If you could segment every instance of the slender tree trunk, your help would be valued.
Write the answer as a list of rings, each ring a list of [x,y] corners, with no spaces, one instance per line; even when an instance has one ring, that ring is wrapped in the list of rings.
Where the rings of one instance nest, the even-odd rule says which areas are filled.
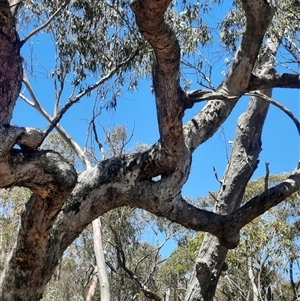
[[[93,231],[94,235],[94,251],[95,253],[98,270],[99,281],[100,285],[101,295],[101,301],[110,301],[110,291],[109,284],[106,267],[104,255],[104,253],[102,241],[102,228],[101,224],[100,217],[99,217],[92,222]]]
[[[171,290],[169,287],[166,291],[165,295],[164,296],[164,301],[170,301],[170,298]]]
[[[98,270],[97,266],[96,266],[93,273],[93,277],[92,277],[90,286],[87,294],[86,299],[85,301],[91,301],[93,300],[97,285],[98,281],[98,279],[97,274]]]
[[[252,286],[253,296],[253,301],[258,301],[259,299],[259,292],[257,286],[255,282],[255,278],[252,266],[252,259],[250,256],[248,259],[248,273],[250,281]]]

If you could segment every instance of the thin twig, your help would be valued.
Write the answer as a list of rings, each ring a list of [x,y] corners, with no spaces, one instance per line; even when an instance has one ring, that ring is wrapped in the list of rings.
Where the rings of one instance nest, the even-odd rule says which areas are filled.
[[[260,92],[256,91],[253,92],[244,94],[250,96],[261,97],[261,98],[277,107],[289,116],[297,127],[298,133],[300,136],[300,123],[293,113],[284,106],[278,102],[264,94]]]
[[[118,262],[121,268],[127,273],[130,278],[136,282],[146,297],[156,301],[161,301],[161,298],[156,294],[149,289],[133,271],[127,267],[126,263],[126,259],[120,239],[116,231],[111,225],[110,223],[106,223],[112,232],[114,237],[116,250],[117,250],[117,256]]]
[[[214,200],[218,203],[218,199],[213,195],[214,194],[209,191],[209,193]]]
[[[128,141],[125,141],[123,146],[122,147],[121,153],[123,153],[123,151],[126,145],[130,142],[133,137],[135,128],[135,121],[134,124],[133,129],[129,138],[129,139],[126,140]]]
[[[59,14],[61,10],[67,6],[70,2],[70,0],[68,0],[53,13],[48,20],[48,21],[39,27],[35,29],[30,33],[21,41],[21,45],[24,45],[30,38],[34,36],[39,32],[47,27],[55,17]]]
[[[222,180],[219,179],[217,173],[217,172],[214,166],[213,165],[213,169],[216,180],[222,185]]]
[[[90,85],[75,96],[69,99],[67,103],[65,105],[56,115],[52,120],[52,121],[48,128],[45,129],[45,133],[46,135],[50,132],[51,132],[53,128],[57,125],[64,114],[72,105],[76,103],[84,96],[88,94],[105,82],[113,76],[121,67],[129,62],[129,61],[133,59],[139,50],[139,48],[137,48],[135,52],[127,59],[120,63],[107,74],[98,81],[95,83]]]
[[[105,158],[105,152],[103,146],[103,145],[100,141],[98,137],[97,131],[95,123],[95,118],[93,118],[91,122],[92,124],[92,128],[97,145],[98,143],[99,151],[100,151],[102,156],[102,160],[106,159]]]
[[[90,167],[90,163],[86,156],[82,150],[79,146],[69,135],[60,124],[57,123],[55,126],[56,129],[59,134],[63,139],[75,153],[76,154],[83,165],[86,170]],[[44,110],[36,96],[30,83],[25,73],[24,73],[23,77],[23,81],[33,101],[28,100],[24,95],[20,95],[20,98],[33,107],[51,124],[52,123],[52,119],[50,115]],[[49,130],[48,132],[44,130],[44,140],[50,132]],[[51,130],[54,128],[53,126]]]
[[[269,178],[269,162],[267,162],[265,163],[266,169],[265,181],[265,196],[268,197],[268,188],[269,184],[268,186],[269,182],[268,184]]]

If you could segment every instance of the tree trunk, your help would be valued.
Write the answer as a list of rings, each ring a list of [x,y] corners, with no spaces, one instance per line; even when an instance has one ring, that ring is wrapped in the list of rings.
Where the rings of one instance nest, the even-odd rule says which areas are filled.
[[[227,249],[236,247],[239,239],[239,230],[248,223],[298,190],[300,186],[300,166],[284,181],[252,199],[239,209],[246,185],[256,168],[261,147],[261,131],[269,105],[257,95],[251,99],[247,112],[240,117],[230,160],[217,197],[215,213],[202,210],[187,202],[182,196],[181,191],[189,176],[193,152],[216,132],[227,118],[241,96],[250,91],[251,85],[269,95],[271,91],[266,91],[265,80],[269,88],[283,84],[285,79],[281,76],[274,77],[272,71],[274,52],[271,42],[268,46],[270,52],[258,62],[258,57],[264,37],[275,12],[274,1],[254,0],[241,0],[246,18],[245,31],[231,67],[217,91],[206,93],[204,97],[191,97],[180,88],[180,45],[174,32],[164,17],[171,0],[134,0],[131,5],[140,31],[150,44],[154,52],[153,83],[160,136],[159,141],[144,152],[117,156],[101,161],[93,167],[78,174],[70,164],[54,151],[37,150],[38,143],[32,144],[33,135],[23,128],[9,126],[13,109],[20,90],[22,77],[22,61],[20,55],[20,45],[8,1],[0,0],[0,188],[19,186],[30,188],[33,193],[22,213],[17,241],[11,255],[7,260],[0,282],[0,301],[36,301],[40,299],[49,280],[65,250],[91,222],[110,210],[123,206],[141,208],[158,216],[162,216],[191,229],[208,232],[198,256],[197,263],[185,300],[195,300],[211,301],[224,265]],[[203,100],[208,102],[199,113],[183,126],[182,118],[186,109]],[[95,234],[101,236],[99,220],[94,226]],[[99,266],[105,269],[105,262],[102,256]],[[109,298],[109,290],[107,285],[105,298]],[[259,71],[252,74],[255,64]],[[86,88],[83,96],[92,91]],[[109,284],[105,278],[100,283]],[[159,175],[160,181],[152,180]],[[16,144],[22,148],[13,149]],[[79,93],[74,99],[80,100]],[[299,86],[299,76],[295,79]]]
[[[246,112],[239,117],[235,140],[232,149],[231,156],[222,181],[220,190],[216,199],[217,202],[215,212],[222,214],[227,214],[232,212],[238,208],[241,204],[246,186],[255,170],[257,166],[259,155],[261,151],[261,138],[264,122],[268,111],[269,105],[266,101],[258,97],[252,97]],[[218,281],[222,271],[226,269],[225,261],[227,252],[227,248],[221,245],[219,239],[207,233],[201,247],[197,258],[195,270],[192,276],[187,292],[185,301],[212,301],[214,296]],[[264,52],[260,61],[256,67],[256,72],[259,74],[273,73],[274,58],[280,42],[271,38],[266,43]],[[271,89],[261,91],[266,95],[271,96]]]
[[[249,256],[247,265],[248,267],[248,273],[251,285],[252,285],[253,297],[253,301],[259,301],[259,293],[258,288],[255,282],[255,276],[253,271],[252,262],[252,258],[250,257]]]
[[[100,217],[96,219],[92,222],[92,223],[94,238],[94,253],[95,253],[98,270],[99,284],[100,284],[101,298],[102,301],[110,301],[110,294],[109,283],[106,266],[104,255],[104,251],[102,241],[102,229],[101,224]]]
[[[98,271],[97,265],[96,268],[94,270],[93,274],[89,288],[86,298],[86,300],[84,301],[93,301],[94,296],[96,289],[98,281],[98,275],[97,277]]]
[[[20,47],[21,47],[18,35],[15,28],[15,20],[11,13],[9,4],[7,0],[1,0],[0,3],[0,109],[0,125],[9,124],[12,117],[13,109],[19,94],[21,88],[22,78],[22,60],[20,54]]]

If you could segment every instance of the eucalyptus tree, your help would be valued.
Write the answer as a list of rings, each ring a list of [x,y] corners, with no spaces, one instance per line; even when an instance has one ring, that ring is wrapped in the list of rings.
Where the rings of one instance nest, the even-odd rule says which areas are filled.
[[[32,194],[21,213],[16,244],[6,262],[1,278],[1,300],[38,300],[64,252],[76,237],[96,218],[115,208],[125,206],[140,208],[194,230],[207,232],[185,295],[186,300],[212,300],[222,270],[227,267],[224,263],[228,250],[238,246],[240,230],[255,218],[281,202],[300,188],[300,165],[278,184],[269,188],[267,175],[264,189],[241,206],[246,185],[257,167],[262,146],[262,128],[271,102],[288,114],[299,130],[299,123],[293,113],[271,98],[272,88],[300,88],[299,74],[288,68],[285,73],[277,73],[275,66],[278,50],[284,47],[287,58],[299,63],[299,5],[297,1],[240,0],[235,2],[228,15],[219,25],[221,39],[232,54],[232,59],[223,79],[215,89],[201,65],[204,56],[196,50],[214,37],[203,20],[204,14],[213,14],[217,4],[186,2],[172,4],[170,0],[134,0],[130,4],[124,1],[35,1],[0,0],[0,108],[0,188],[19,186],[30,188]],[[89,156],[62,126],[67,111],[75,104],[95,91],[99,100],[105,101],[106,107],[114,107],[124,84],[128,80],[129,88],[135,87],[139,79],[151,74],[160,140],[148,149],[132,154],[123,154],[102,160],[98,158],[93,166]],[[239,117],[231,154],[216,199],[216,205],[213,211],[201,209],[186,201],[181,194],[182,187],[188,181],[194,152],[219,130],[243,95],[251,96],[247,111]],[[55,47],[55,67],[49,74],[53,81],[53,115],[47,112],[40,97],[36,95],[30,81],[34,68],[22,59],[21,52],[33,36],[43,32],[52,37]],[[53,150],[40,150],[39,145],[54,127],[76,153],[85,169],[78,173],[71,163]],[[11,124],[12,114],[18,97],[39,112],[50,125],[44,130]],[[181,85],[181,60],[202,78],[210,89],[189,91],[187,82]],[[186,110],[195,106],[202,101],[206,103],[193,118],[184,124],[183,117]],[[89,124],[97,145],[103,148],[95,129],[95,119],[100,112],[96,104]],[[189,59],[192,54],[198,64],[193,65]],[[28,93],[21,92],[22,82]],[[24,36],[21,40],[18,33]]]
[[[299,192],[289,197],[286,202],[282,203],[268,211],[268,213],[259,217],[244,227],[241,232],[241,240],[238,247],[234,250],[230,250],[226,260],[228,268],[222,274],[214,300],[297,300],[299,292],[299,278],[297,274],[299,263],[299,246],[298,242],[299,236],[299,218],[297,206],[299,199]],[[245,198],[254,195],[264,187],[265,183],[265,178],[260,179],[249,183],[246,190]],[[274,185],[282,180],[283,176],[270,176],[270,185]]]

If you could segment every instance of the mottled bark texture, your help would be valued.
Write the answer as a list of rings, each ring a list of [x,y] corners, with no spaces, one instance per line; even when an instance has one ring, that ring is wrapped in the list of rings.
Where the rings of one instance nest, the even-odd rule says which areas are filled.
[[[140,32],[151,45],[155,55],[153,66],[153,83],[156,103],[160,140],[148,150],[140,153],[117,156],[103,161],[78,175],[73,168],[59,155],[53,152],[35,149],[44,137],[38,130],[8,125],[11,119],[13,108],[20,90],[22,71],[19,42],[7,1],[0,0],[0,150],[0,187],[22,186],[30,188],[33,193],[22,212],[17,242],[1,276],[0,299],[4,301],[35,301],[41,298],[46,285],[64,251],[88,224],[107,211],[122,206],[142,208],[159,216],[163,216],[188,228],[209,233],[200,251],[194,273],[186,295],[186,300],[212,300],[221,271],[225,268],[224,262],[228,248],[235,248],[239,241],[239,230],[249,222],[299,189],[300,185],[300,166],[282,183],[257,196],[240,207],[246,185],[257,165],[261,146],[261,132],[269,105],[258,97],[252,97],[247,112],[240,117],[230,160],[222,181],[214,213],[202,210],[186,202],[181,195],[181,190],[189,175],[193,151],[213,135],[227,118],[242,95],[256,88],[269,96],[273,87],[300,87],[299,76],[273,74],[272,69],[273,61],[270,55],[264,58],[264,54],[275,54],[278,41],[269,39],[267,43],[261,44],[276,9],[269,1],[256,0],[242,1],[247,21],[245,30],[231,68],[217,90],[213,92],[186,93],[182,91],[179,80],[180,70],[180,48],[175,33],[164,21],[164,15],[171,0],[136,0],[131,4]],[[193,119],[183,125],[182,118],[185,110],[202,98],[206,96],[207,104]],[[162,176],[158,182],[151,179],[157,176]],[[17,150],[13,148],[17,144],[22,148]]]
[[[246,186],[258,165],[258,160],[262,144],[261,136],[264,123],[269,107],[269,103],[258,97],[252,97],[246,112],[240,116],[237,126],[236,136],[232,146],[232,150],[228,165],[225,172],[217,198],[217,203],[215,207],[215,212],[223,215],[232,216],[231,213],[238,209],[242,201]],[[186,295],[186,300],[213,300],[218,281],[224,266],[227,253],[227,246],[215,237],[210,234],[206,234],[203,244],[198,254],[196,267],[192,277],[190,285]],[[254,70],[258,74],[266,74],[270,73],[273,67],[275,57],[278,46],[278,41],[270,39],[265,44],[263,53]],[[271,89],[261,91],[264,95],[271,96]],[[239,236],[238,231],[232,235],[238,240]]]
[[[21,87],[22,77],[22,60],[20,56],[20,43],[18,35],[15,29],[15,21],[13,16],[11,16],[10,7],[7,0],[1,0],[0,3],[0,104],[1,108],[0,115],[0,125],[9,124],[12,117],[13,109]]]

